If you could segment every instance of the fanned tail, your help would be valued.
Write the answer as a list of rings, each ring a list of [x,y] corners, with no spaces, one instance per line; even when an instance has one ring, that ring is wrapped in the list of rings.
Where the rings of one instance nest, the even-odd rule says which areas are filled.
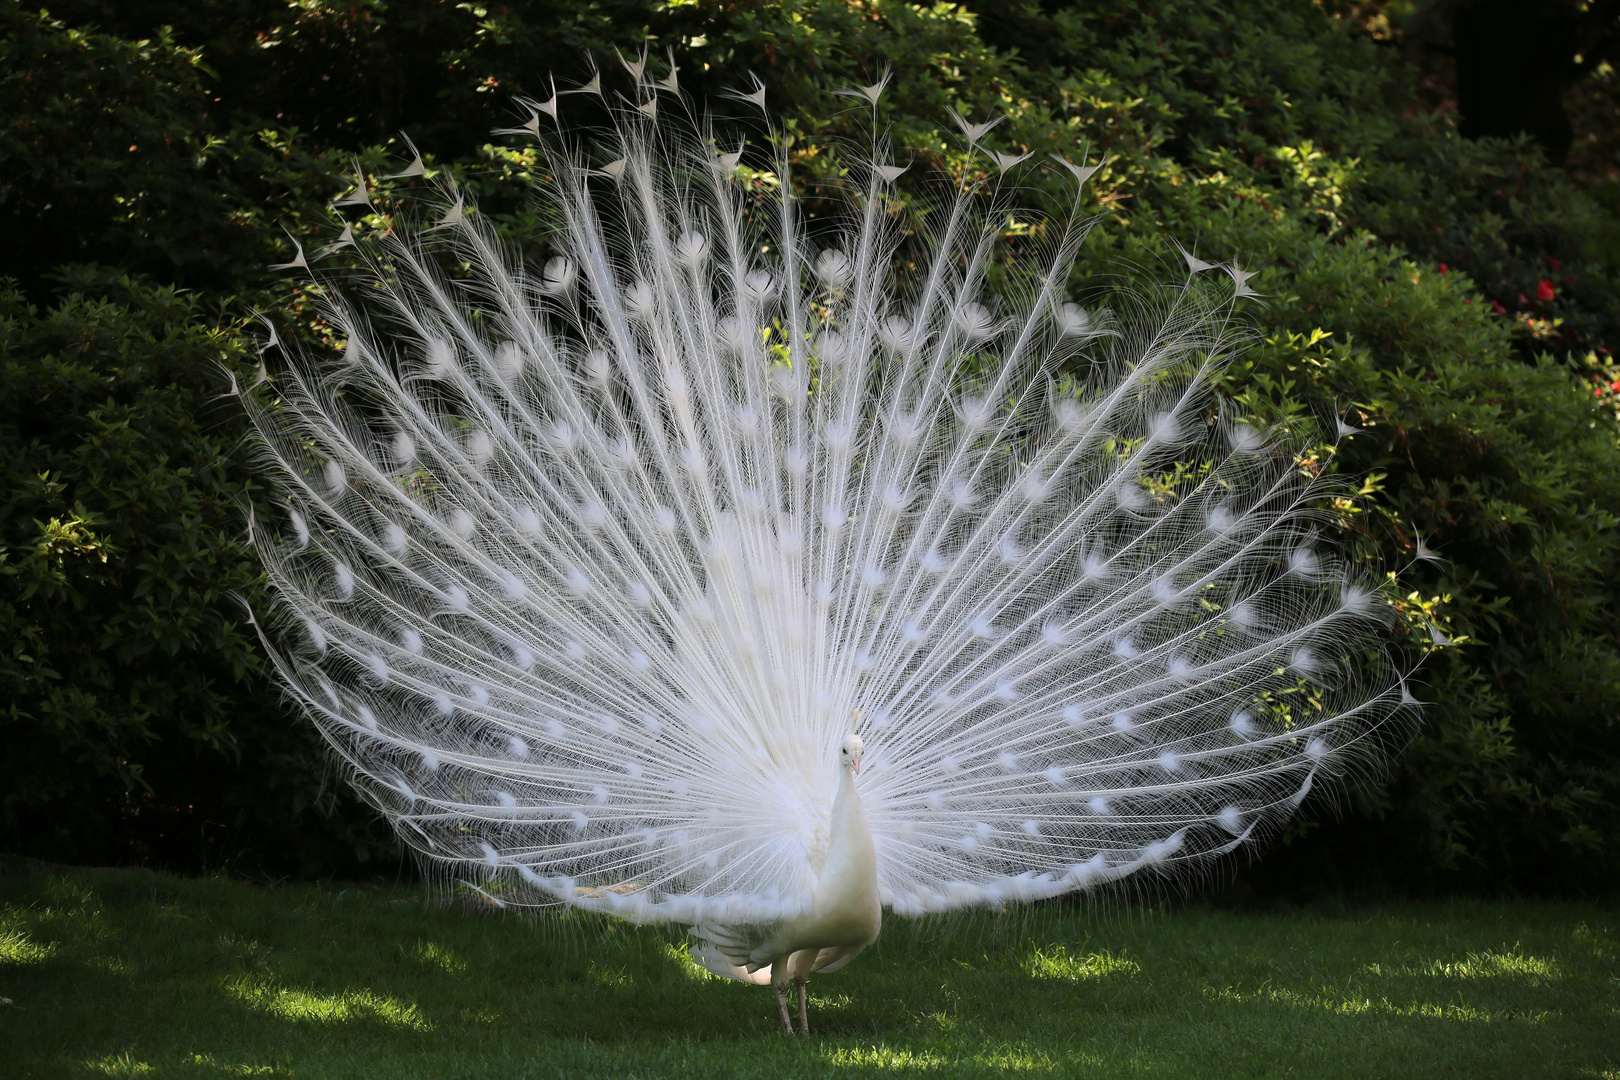
[[[629,112],[596,155],[550,150],[551,256],[535,268],[517,261],[459,194],[438,228],[356,243],[369,277],[364,310],[333,291],[328,320],[348,342],[342,362],[292,367],[274,405],[246,397],[288,501],[286,533],[261,545],[293,646],[276,654],[283,680],[350,767],[356,785],[418,852],[463,876],[518,881],[553,898],[630,917],[740,925],[794,917],[807,903],[836,776],[837,746],[857,713],[871,747],[864,784],[886,902],[905,913],[1060,894],[1135,872],[1203,861],[1270,832],[1317,782],[1380,760],[1376,733],[1411,700],[1380,640],[1387,602],[1319,540],[1334,489],[1220,402],[1213,386],[1244,340],[1231,283],[1201,277],[1088,314],[1063,293],[1085,226],[1049,227],[1045,262],[1004,250],[1004,199],[971,183],[954,192],[908,274],[893,276],[902,236],[887,191],[894,170],[874,163],[844,216],[803,222],[780,154],[774,191],[737,183],[737,156],[670,133],[642,109]],[[712,943],[714,965],[746,967]]]

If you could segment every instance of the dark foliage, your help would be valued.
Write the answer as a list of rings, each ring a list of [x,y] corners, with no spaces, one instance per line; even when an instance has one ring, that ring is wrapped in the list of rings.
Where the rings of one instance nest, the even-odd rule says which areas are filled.
[[[1461,132],[1470,138],[1530,135],[1554,162],[1563,163],[1575,138],[1573,126],[1562,99],[1574,84],[1605,61],[1620,58],[1620,4],[1612,0],[1573,3],[1568,0],[1463,0],[1448,4],[1456,66],[1456,90],[1462,118]]]
[[[305,872],[388,850],[369,818],[337,812],[340,787],[324,784],[320,740],[288,718],[264,677],[264,662],[242,604],[263,602],[260,573],[244,543],[244,510],[259,489],[240,450],[246,424],[220,392],[220,363],[240,350],[191,294],[75,269],[64,280],[65,296],[47,312],[27,306],[15,289],[0,293],[0,636],[0,677],[3,813],[10,848],[40,857],[89,862],[143,861],[186,866],[231,864],[250,872]]]
[[[1340,823],[1303,827],[1248,875],[1273,890],[1335,887],[1563,889],[1613,886],[1620,877],[1620,469],[1611,347],[1620,333],[1620,227],[1523,141],[1464,140],[1421,102],[1400,57],[1306,0],[1259,0],[1240,9],[1183,0],[927,7],[805,0],[775,5],[533,2],[490,7],[409,0],[295,4],[218,0],[191,5],[75,0],[41,15],[8,5],[0,56],[1,234],[24,239],[8,254],[0,466],[4,677],[15,705],[6,716],[8,802],[2,845],[47,855],[194,866],[253,854],[265,867],[353,870],[353,852],[380,850],[299,720],[281,709],[233,598],[259,589],[239,507],[258,496],[222,372],[251,378],[256,308],[274,313],[281,333],[322,347],[305,278],[268,275],[263,265],[291,254],[286,228],[311,252],[340,226],[324,203],[347,189],[356,158],[372,178],[397,166],[402,127],[513,241],[533,247],[537,228],[526,187],[536,156],[518,140],[491,146],[485,132],[513,120],[512,98],[586,77],[586,49],[623,85],[612,51],[676,48],[683,87],[701,100],[757,71],[805,176],[836,177],[864,122],[830,91],[895,69],[883,119],[922,166],[974,167],[940,125],[947,110],[1009,115],[990,139],[999,149],[1111,157],[1091,186],[1088,208],[1108,212],[1086,253],[1085,274],[1111,278],[1175,273],[1165,234],[1263,271],[1253,282],[1269,299],[1249,312],[1262,336],[1229,389],[1253,411],[1306,436],[1337,413],[1368,433],[1313,445],[1305,464],[1364,476],[1350,540],[1364,558],[1401,574],[1409,647],[1429,655],[1419,693],[1434,704],[1389,784],[1352,792]],[[348,215],[358,235],[385,226],[395,187],[375,181],[380,212]],[[1059,209],[1061,178],[1032,168],[1028,198]],[[1447,561],[1413,562],[1420,533]],[[212,847],[170,843],[177,831],[201,831]],[[273,506],[259,506],[262,527],[281,527]]]

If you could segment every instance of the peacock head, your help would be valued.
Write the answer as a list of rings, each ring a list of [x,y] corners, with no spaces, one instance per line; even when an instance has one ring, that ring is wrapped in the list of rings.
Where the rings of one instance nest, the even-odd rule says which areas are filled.
[[[858,735],[851,733],[844,741],[841,748],[841,763],[855,774],[859,775],[862,757],[864,753],[864,743]]]

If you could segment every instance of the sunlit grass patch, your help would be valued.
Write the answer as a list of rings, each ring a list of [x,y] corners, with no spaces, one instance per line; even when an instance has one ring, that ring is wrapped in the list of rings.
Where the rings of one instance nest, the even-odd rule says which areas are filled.
[[[132,1077],[152,1075],[157,1071],[151,1064],[138,1060],[129,1050],[82,1062],[84,1068],[91,1073],[112,1077]]]
[[[193,1054],[189,1063],[213,1073],[228,1076],[274,1076],[278,1070],[272,1065],[253,1065],[220,1061],[210,1054]]]
[[[437,942],[419,942],[407,952],[411,958],[420,963],[449,975],[461,975],[467,970],[467,962],[450,948]]]
[[[18,930],[0,931],[0,965],[24,965],[41,963],[53,957],[59,949],[55,943],[43,943],[36,941],[26,933]]]
[[[1370,1016],[1406,1017],[1469,1023],[1515,1021],[1532,1024],[1543,1023],[1555,1015],[1545,1010],[1526,1013],[1513,1010],[1494,1011],[1463,1001],[1394,1001],[1385,996],[1377,997],[1341,994],[1327,989],[1305,990],[1269,986],[1247,993],[1228,987],[1212,992],[1212,998],[1233,1003],[1261,1001],[1349,1017]]]
[[[88,962],[90,967],[109,975],[124,977],[135,974],[135,968],[124,956],[109,954],[96,956]]]
[[[1576,924],[1572,936],[1575,941],[1588,947],[1595,956],[1606,957],[1614,955],[1617,949],[1613,931],[1608,928],[1593,928],[1584,920]],[[1615,1079],[1620,1080],[1620,1074]]]
[[[633,984],[632,976],[622,967],[614,967],[592,962],[588,974],[589,981],[596,985],[616,987],[627,987]]]
[[[224,987],[226,994],[251,1008],[287,1020],[328,1024],[343,1024],[364,1021],[376,1021],[393,1027],[424,1031],[432,1028],[419,1013],[417,1006],[365,990],[348,989],[332,995],[279,986],[247,977],[227,981]]]
[[[729,981],[723,976],[717,975],[698,964],[692,958],[688,943],[665,943],[660,951],[675,965],[677,970],[687,978],[697,982],[714,981]]]
[[[829,1065],[895,1071],[935,1071],[948,1069],[952,1062],[942,1054],[883,1045],[851,1046],[833,1048],[820,1055]]]
[[[976,1056],[976,1061],[1001,1073],[1011,1073],[1033,1071],[1050,1071],[1055,1067],[1055,1063],[1048,1054],[1027,1048],[1004,1045],[984,1051]]]
[[[1516,944],[1512,949],[1504,952],[1487,951],[1467,953],[1461,960],[1435,960],[1421,967],[1419,973],[1433,977],[1473,980],[1509,977],[1555,979],[1563,977],[1563,970],[1556,960],[1545,957],[1525,955]]]
[[[1045,950],[1036,949],[1025,964],[1025,971],[1034,978],[1076,980],[1105,978],[1111,976],[1132,976],[1140,973],[1140,965],[1124,956],[1117,956],[1107,950],[1086,954],[1072,954],[1066,946],[1059,945]]]
[[[458,1013],[458,1020],[462,1023],[478,1027],[497,1028],[505,1027],[511,1021],[511,1017],[493,1005],[485,1005],[479,1007],[463,1009]]]

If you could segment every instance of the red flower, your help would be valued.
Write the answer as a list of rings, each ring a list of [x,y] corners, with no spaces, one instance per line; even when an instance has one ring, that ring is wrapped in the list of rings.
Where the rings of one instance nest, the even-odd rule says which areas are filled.
[[[1555,291],[1551,281],[1544,279],[1539,282],[1537,289],[1537,299],[1541,302],[1547,302],[1555,299]]]
[[[1499,301],[1493,300],[1491,302],[1494,312],[1499,315],[1507,313],[1505,308]]]
[[[1450,272],[1446,263],[1439,263],[1439,271],[1441,275],[1446,275]]]

